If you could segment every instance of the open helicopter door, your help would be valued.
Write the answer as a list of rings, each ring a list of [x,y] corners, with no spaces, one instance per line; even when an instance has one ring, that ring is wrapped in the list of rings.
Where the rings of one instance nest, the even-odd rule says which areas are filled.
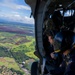
[[[74,9],[75,8],[75,4],[71,3],[75,0],[65,0],[67,1],[63,0],[25,0],[25,2],[31,7],[33,18],[34,16],[35,26],[35,33],[36,45],[36,49],[34,53],[39,59],[39,62],[35,62],[32,64],[31,71],[31,75],[45,75],[45,71],[46,61],[46,51],[47,47],[46,49],[47,46],[45,46],[45,42],[43,41],[45,41],[44,37],[45,37],[44,33],[47,27],[48,27],[47,24],[45,26],[45,21],[50,19],[51,20],[51,17],[56,9],[56,11],[59,10],[63,10],[64,7],[66,11],[67,7],[69,9]],[[49,70],[54,68],[55,67],[50,66],[46,68],[50,69]],[[57,6],[61,6],[62,4],[63,8],[61,7],[59,7]],[[68,18],[65,18],[65,22],[66,20]],[[57,25],[59,24],[57,23],[56,23]],[[50,22],[51,25],[51,21]]]
[[[43,12],[46,2],[47,1],[37,0],[31,0],[31,3],[30,0],[26,0],[26,3],[29,4],[32,10],[32,12],[35,22],[35,32],[36,46],[36,51],[34,52],[37,57],[39,57],[39,59],[40,59],[38,63],[36,62],[35,61],[32,65],[31,71],[32,69],[31,74],[32,75],[39,75],[41,74],[37,74],[35,73],[37,72],[33,73],[33,70],[36,65],[36,68],[39,62],[41,67],[40,68],[42,67],[42,63],[43,61],[45,65],[45,59],[42,58],[46,55],[44,55],[43,42],[43,35],[42,37],[43,33],[43,25],[42,27],[43,19]],[[44,65],[43,66],[44,68]],[[43,69],[42,70],[43,72]]]

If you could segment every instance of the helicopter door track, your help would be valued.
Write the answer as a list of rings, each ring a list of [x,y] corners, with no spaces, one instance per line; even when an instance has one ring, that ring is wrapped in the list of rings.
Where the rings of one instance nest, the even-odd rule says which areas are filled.
[[[43,75],[46,62],[46,58],[43,58],[43,63],[41,67],[41,71],[42,75]]]

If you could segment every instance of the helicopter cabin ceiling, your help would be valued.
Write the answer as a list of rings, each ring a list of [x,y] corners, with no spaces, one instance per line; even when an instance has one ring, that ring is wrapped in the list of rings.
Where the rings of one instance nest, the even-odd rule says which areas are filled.
[[[60,4],[65,8],[70,5],[72,6],[70,7],[75,7],[75,0],[52,0],[50,6],[51,7],[55,7],[55,6]]]
[[[55,9],[60,10],[64,10],[63,9],[63,8],[68,9],[75,9],[75,0],[51,0],[49,6],[47,7],[50,13],[52,14]],[[60,4],[60,8],[59,6]],[[58,9],[58,8],[59,8],[60,9]],[[61,8],[62,8],[62,9],[61,9]]]

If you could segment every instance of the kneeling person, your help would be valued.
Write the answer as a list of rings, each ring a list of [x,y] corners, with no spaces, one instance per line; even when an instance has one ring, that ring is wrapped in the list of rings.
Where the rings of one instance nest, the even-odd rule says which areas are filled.
[[[53,44],[54,48],[54,52],[56,53],[60,53],[59,52],[62,54],[63,58],[63,62],[60,64],[59,68],[55,69],[56,70],[52,70],[49,72],[53,75],[75,75],[75,34],[73,32],[69,31],[62,31],[60,32],[55,35],[54,42],[54,46]]]

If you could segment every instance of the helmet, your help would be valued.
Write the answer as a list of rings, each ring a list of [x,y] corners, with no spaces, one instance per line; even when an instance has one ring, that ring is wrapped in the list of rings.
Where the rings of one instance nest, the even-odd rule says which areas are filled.
[[[60,32],[55,35],[54,42],[53,47],[54,45],[54,51],[57,52],[63,52],[69,49],[72,49],[74,47],[75,43],[75,36],[74,32],[68,31],[62,31]]]

